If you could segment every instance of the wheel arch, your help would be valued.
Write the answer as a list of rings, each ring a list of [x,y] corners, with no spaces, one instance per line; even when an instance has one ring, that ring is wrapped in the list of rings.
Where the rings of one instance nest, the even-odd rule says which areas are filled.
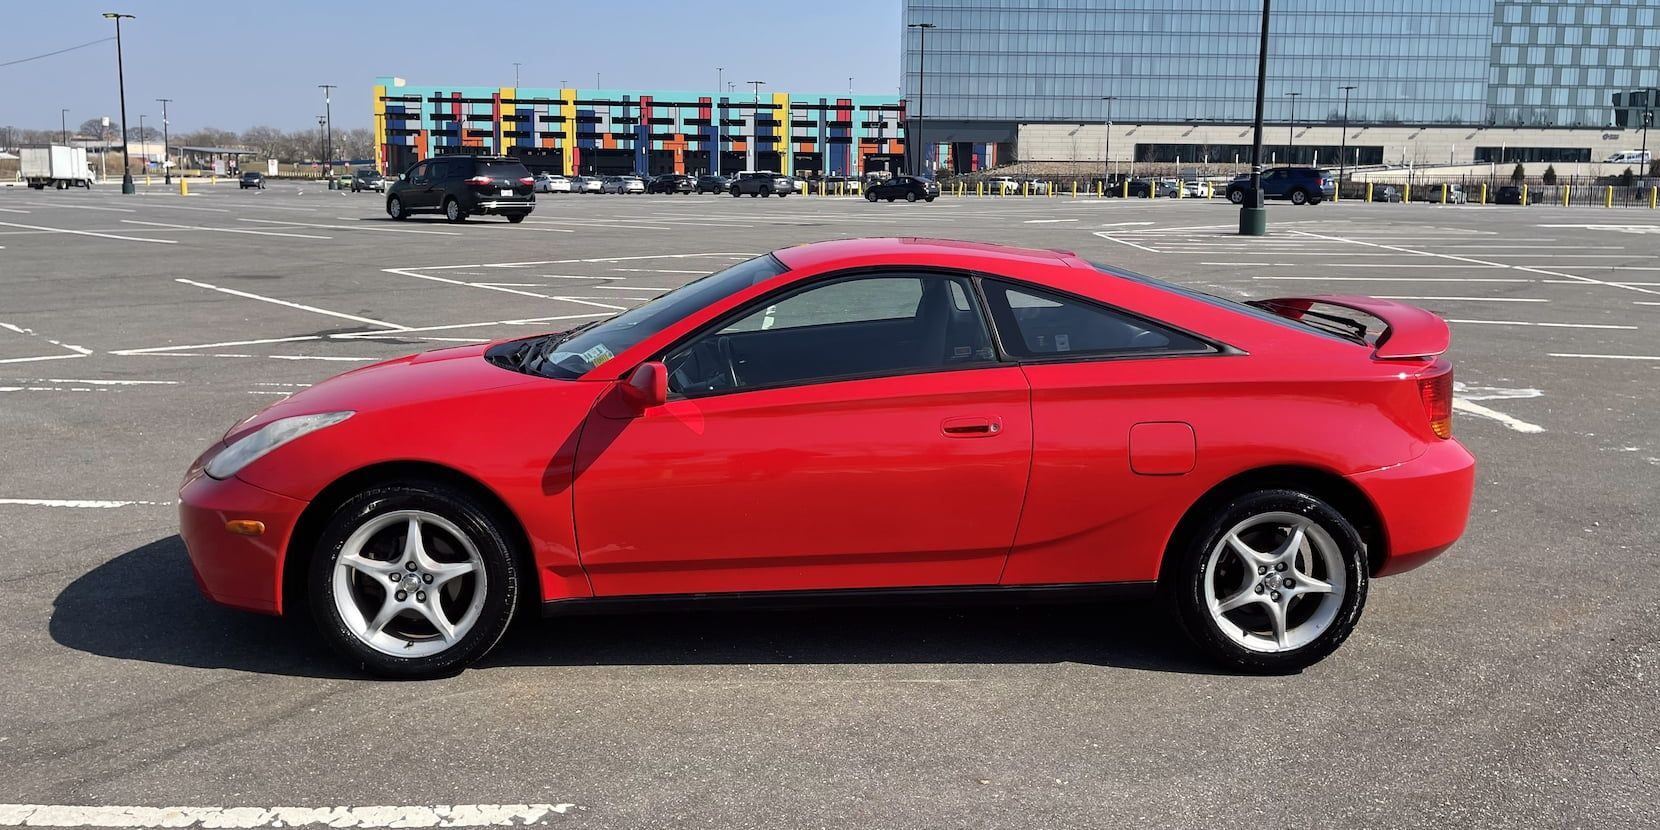
[[[1170,559],[1189,539],[1207,516],[1229,500],[1245,493],[1268,489],[1292,489],[1307,493],[1328,503],[1354,525],[1366,548],[1370,575],[1376,574],[1388,556],[1387,541],[1381,516],[1376,506],[1361,488],[1343,476],[1331,471],[1305,465],[1287,464],[1253,468],[1226,478],[1209,489],[1184,512],[1167,541],[1160,563],[1159,578],[1163,579]]]
[[[390,461],[368,465],[345,474],[324,487],[302,512],[289,539],[281,564],[280,579],[279,613],[288,616],[290,608],[302,607],[307,569],[305,565],[330,518],[338,508],[354,495],[372,486],[401,481],[442,483],[465,491],[478,498],[496,517],[514,549],[514,555],[540,597],[540,577],[523,523],[500,496],[474,477],[450,467],[428,461]],[[540,603],[532,602],[522,605],[533,606]]]

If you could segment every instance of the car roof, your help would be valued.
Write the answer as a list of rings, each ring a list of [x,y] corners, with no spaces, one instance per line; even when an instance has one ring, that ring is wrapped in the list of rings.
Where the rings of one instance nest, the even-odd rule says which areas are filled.
[[[1068,254],[1062,252],[955,240],[908,237],[881,237],[832,240],[800,245],[775,251],[773,255],[793,270],[826,267],[845,262],[851,265],[929,265],[970,268],[977,262],[991,261],[1011,265],[1034,265],[1065,266]]]

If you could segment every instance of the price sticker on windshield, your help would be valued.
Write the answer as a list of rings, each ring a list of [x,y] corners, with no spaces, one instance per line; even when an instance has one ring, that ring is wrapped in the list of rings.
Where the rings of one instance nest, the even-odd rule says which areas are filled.
[[[603,344],[598,344],[593,347],[579,354],[592,367],[597,367],[613,358],[614,354]]]

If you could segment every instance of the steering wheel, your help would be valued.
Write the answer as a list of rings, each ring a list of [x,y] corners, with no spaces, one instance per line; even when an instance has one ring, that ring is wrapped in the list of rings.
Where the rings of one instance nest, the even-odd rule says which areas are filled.
[[[736,367],[736,361],[733,355],[729,337],[718,336],[715,340],[721,360],[726,365],[730,388],[736,389],[742,386]]]
[[[669,358],[671,377],[678,392],[711,391],[737,387],[739,382],[727,337],[717,337],[698,342],[689,349]],[[695,364],[700,374],[696,376],[686,370]]]

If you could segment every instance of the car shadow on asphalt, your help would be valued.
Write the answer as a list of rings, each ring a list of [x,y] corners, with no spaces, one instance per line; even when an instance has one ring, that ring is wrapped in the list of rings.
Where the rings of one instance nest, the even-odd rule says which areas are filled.
[[[477,667],[794,664],[1018,664],[1073,663],[1149,671],[1218,674],[1192,647],[1160,606],[1148,600],[1108,604],[966,605],[953,607],[873,606],[779,610],[686,611],[524,620]],[[182,540],[175,534],[119,555],[75,580],[55,600],[49,628],[53,640],[67,647],[106,657],[200,668],[223,668],[266,674],[330,678],[362,677],[334,656],[305,622],[227,609],[204,599],[195,587]]]

